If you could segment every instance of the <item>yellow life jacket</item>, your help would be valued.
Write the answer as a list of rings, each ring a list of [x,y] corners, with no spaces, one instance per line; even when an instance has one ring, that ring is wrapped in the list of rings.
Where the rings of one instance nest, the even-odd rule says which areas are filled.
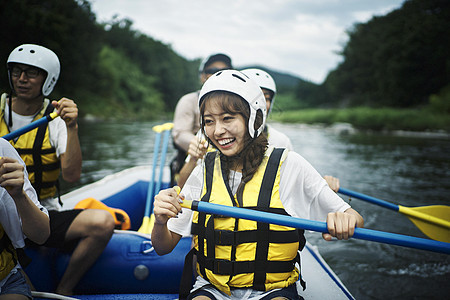
[[[10,142],[18,152],[24,161],[26,165],[30,181],[35,189],[40,199],[44,199],[55,196],[58,180],[60,173],[60,162],[56,154],[56,150],[50,143],[48,127],[47,123],[23,134],[15,140],[11,140]],[[6,99],[6,93],[1,96],[0,127],[0,136],[10,133],[8,126],[4,118],[4,114]],[[49,100],[45,98],[43,107],[39,113],[34,117],[34,121],[52,112],[54,109]]]
[[[4,230],[2,225],[0,223],[0,281],[4,279],[11,271],[14,268],[18,261],[17,254],[10,240]]]
[[[293,228],[247,220],[207,214],[200,212],[194,212],[192,230],[194,237],[194,251],[197,256],[197,272],[217,288],[225,293],[230,294],[232,288],[251,288],[263,291],[287,287],[295,283],[299,277],[299,271],[294,264],[299,261],[298,249],[303,247],[305,242],[303,232]],[[284,149],[275,149],[269,148],[260,166],[252,178],[245,186],[241,199],[232,194],[228,181],[224,179],[219,151],[207,153],[205,160],[204,184],[201,200],[213,203],[281,214],[288,215],[281,202],[279,193],[280,175],[280,167],[284,159]]]

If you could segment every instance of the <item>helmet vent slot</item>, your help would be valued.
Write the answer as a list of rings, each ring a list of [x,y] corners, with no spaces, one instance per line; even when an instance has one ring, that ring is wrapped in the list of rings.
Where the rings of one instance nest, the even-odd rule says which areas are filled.
[[[246,82],[246,80],[240,76],[236,74],[232,74],[232,76],[237,78],[244,82]]]

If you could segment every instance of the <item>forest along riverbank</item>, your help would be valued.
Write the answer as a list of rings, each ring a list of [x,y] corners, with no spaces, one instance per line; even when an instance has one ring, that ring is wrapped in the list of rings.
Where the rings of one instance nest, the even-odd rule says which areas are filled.
[[[416,206],[437,204],[450,205],[450,181],[450,138],[432,137],[402,136],[380,133],[367,133],[356,131],[350,127],[341,125],[333,127],[311,126],[300,124],[290,124],[270,123],[277,129],[285,133],[291,138],[295,151],[301,154],[323,175],[333,175],[340,179],[342,187],[406,206]],[[318,233],[307,233],[308,241],[317,246],[321,254],[352,293],[356,299],[446,299],[450,293],[448,282],[450,274],[450,259],[448,255],[359,240],[325,242]],[[64,191],[98,180],[109,174],[137,165],[150,165],[152,161],[154,134],[151,127],[164,122],[110,122],[88,123],[81,121],[79,131],[83,155],[83,172],[81,181],[75,185],[62,187]],[[349,203],[364,216],[366,228],[426,238],[407,218],[400,214],[354,199]],[[170,144],[166,164],[175,153]],[[347,197],[342,196],[345,201],[349,201]]]

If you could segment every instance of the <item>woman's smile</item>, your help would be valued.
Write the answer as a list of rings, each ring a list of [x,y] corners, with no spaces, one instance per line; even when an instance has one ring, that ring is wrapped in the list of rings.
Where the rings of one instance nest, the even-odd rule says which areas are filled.
[[[205,107],[204,116],[205,132],[217,148],[226,156],[233,156],[239,154],[244,148],[246,129],[244,117],[240,114],[234,114],[224,111],[220,105],[214,101],[208,101]]]

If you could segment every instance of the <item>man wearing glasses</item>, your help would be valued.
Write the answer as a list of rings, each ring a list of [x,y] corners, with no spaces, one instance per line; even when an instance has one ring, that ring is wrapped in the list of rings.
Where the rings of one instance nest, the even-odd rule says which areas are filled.
[[[20,128],[56,110],[59,117],[50,122],[20,136],[10,142],[19,153],[26,164],[30,180],[37,193],[40,203],[49,210],[50,224],[50,236],[43,246],[73,251],[67,267],[56,289],[56,293],[67,295],[73,294],[73,290],[87,270],[91,267],[106,246],[113,233],[114,227],[114,219],[108,211],[91,209],[81,210],[60,210],[61,206],[55,197],[57,190],[57,185],[60,171],[64,180],[70,182],[78,181],[81,175],[82,155],[78,135],[78,108],[74,101],[65,97],[57,101],[51,101],[46,98],[52,91],[58,79],[60,72],[60,63],[56,54],[49,49],[38,45],[24,44],[14,49],[8,57],[7,64],[11,91],[9,95],[5,93],[1,97],[0,122],[0,136]]]
[[[200,115],[198,103],[199,90],[185,95],[179,100],[176,106],[174,115],[172,135],[174,146],[177,151],[176,157],[172,160],[170,165],[171,169],[171,177],[172,185],[176,184],[177,179],[176,178],[185,161],[188,148],[191,141],[196,138],[195,135],[200,128]],[[208,78],[218,71],[228,69],[233,69],[230,57],[222,53],[218,53],[210,56],[202,62],[199,69],[200,75],[200,80],[202,85]]]

